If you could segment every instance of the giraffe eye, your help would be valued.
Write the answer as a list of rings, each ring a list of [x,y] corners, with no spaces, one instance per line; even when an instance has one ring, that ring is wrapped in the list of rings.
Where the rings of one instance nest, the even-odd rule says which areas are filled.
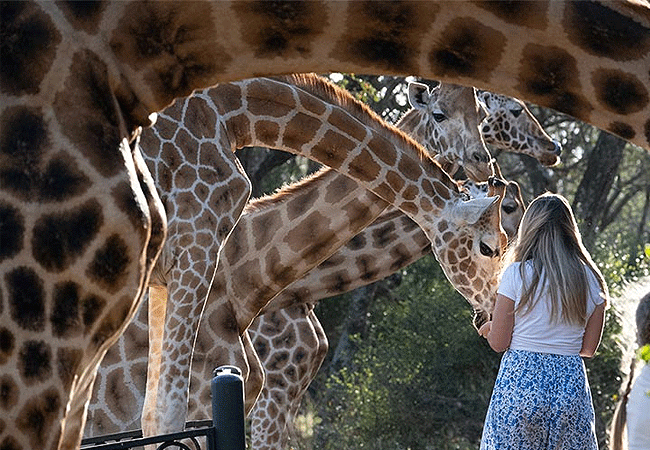
[[[518,108],[516,109],[514,109],[510,110],[510,111],[515,118],[519,117],[521,114],[523,110],[524,109]]]
[[[437,123],[438,122],[442,122],[447,119],[446,118],[445,114],[444,114],[440,112],[435,112],[434,111],[433,116]]]
[[[481,242],[479,248],[480,246],[480,253],[484,256],[491,257],[495,255],[495,252],[486,244],[482,242]]]
[[[503,205],[502,207],[503,211],[507,214],[511,214],[517,209],[516,205]]]

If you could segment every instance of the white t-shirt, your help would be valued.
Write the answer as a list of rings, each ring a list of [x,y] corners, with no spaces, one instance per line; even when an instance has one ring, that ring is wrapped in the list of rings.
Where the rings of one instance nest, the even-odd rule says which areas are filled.
[[[516,312],[514,320],[514,325],[510,347],[512,349],[563,355],[578,355],[582,347],[582,341],[585,330],[583,326],[559,322],[553,323],[551,319],[549,301],[544,301],[551,298],[545,296],[537,301],[533,308],[524,313]],[[522,282],[519,271],[520,262],[514,262],[504,271],[498,293],[504,295],[515,302],[515,308],[519,305],[522,291]],[[591,316],[596,306],[604,302],[604,298],[602,294],[596,277],[590,269],[586,267],[589,289],[587,297],[587,319]],[[533,273],[532,263],[528,263],[527,267],[526,280],[532,279]]]
[[[646,450],[650,449],[650,363],[637,362],[637,364],[643,364],[640,374],[635,378],[633,386],[628,398],[627,408],[628,450]]]

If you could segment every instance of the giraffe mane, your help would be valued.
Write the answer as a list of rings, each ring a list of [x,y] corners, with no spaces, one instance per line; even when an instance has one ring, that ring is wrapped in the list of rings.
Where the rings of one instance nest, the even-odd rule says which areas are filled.
[[[324,167],[319,170],[306,176],[298,181],[292,183],[288,183],[278,188],[273,193],[255,199],[251,199],[244,209],[244,213],[251,213],[261,211],[269,208],[281,202],[286,198],[296,195],[302,191],[309,188],[312,184],[317,183],[320,176],[331,169],[327,167]]]
[[[296,86],[328,103],[332,103],[350,112],[358,120],[401,148],[407,146],[414,148],[418,153],[421,159],[431,159],[424,147],[404,132],[384,120],[368,106],[355,98],[352,94],[321,76],[311,73],[295,74],[269,78]]]

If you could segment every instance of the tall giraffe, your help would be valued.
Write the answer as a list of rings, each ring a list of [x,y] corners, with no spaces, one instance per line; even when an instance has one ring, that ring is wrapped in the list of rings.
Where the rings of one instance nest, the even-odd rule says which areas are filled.
[[[263,313],[258,316],[247,330],[266,374],[262,391],[249,414],[251,421],[251,449],[285,449],[293,421],[308,387],[326,357],[328,346],[327,338],[313,310],[319,300],[356,289],[386,277],[431,253],[426,238],[416,224],[398,211],[392,210],[384,213],[343,247],[300,280],[291,284],[289,292],[284,291],[274,298]],[[517,225],[523,213],[523,203],[517,183],[501,182],[495,187],[504,198],[501,209],[501,220],[510,218]],[[203,397],[197,397],[197,388],[191,386],[189,419],[204,418],[208,413],[209,399],[205,390],[210,380],[205,372],[198,372],[193,369],[192,382],[202,387]],[[486,319],[480,310],[475,310],[475,323],[479,326]],[[203,337],[207,333],[203,323],[198,336],[200,341],[210,342]],[[504,215],[506,202],[511,207],[517,207]],[[199,403],[197,411],[192,411],[192,405]],[[255,387],[246,385],[247,394]]]
[[[181,330],[166,334],[165,339],[190,348],[194,337],[188,330],[198,330],[198,320],[191,320],[188,304],[199,296],[194,294],[197,283],[207,289],[210,279],[204,274],[194,275],[199,260],[212,257],[214,240],[206,237],[212,233],[209,205],[199,204],[202,199],[213,198],[206,192],[213,188],[201,174],[207,161],[200,162],[211,142],[220,140],[205,130],[208,125],[226,137],[243,135],[233,116],[246,117],[246,129],[255,130],[246,145],[280,145],[289,151],[300,152],[291,146],[295,140],[289,125],[301,108],[299,104],[289,109],[287,95],[278,103],[264,101],[262,110],[248,99],[259,99],[259,90],[253,90],[256,85],[271,87],[277,81],[253,79],[240,83],[243,87],[238,94],[216,88],[199,93],[163,112],[156,127],[145,132],[142,138],[146,160],[155,176],[169,217],[169,238],[151,282],[167,286],[170,293],[170,305],[177,304],[184,308],[172,321]],[[281,194],[284,209],[290,212],[280,214],[283,222],[276,234],[293,235],[295,241],[281,247],[282,259],[274,263],[292,266],[296,271],[291,277],[305,272],[372,221],[385,207],[376,197],[360,190],[347,194],[356,183],[330,170],[304,185],[299,185]],[[403,117],[410,126],[418,125],[424,133],[435,135],[441,144],[429,144],[432,150],[458,153],[470,150],[486,154],[477,125],[485,115],[478,105],[473,88],[442,84],[430,92],[425,86],[418,83],[417,96],[412,102],[421,102]],[[386,139],[401,145],[414,145],[414,141],[400,141],[405,136],[385,124],[342,91],[333,89],[322,79],[311,77],[294,77],[289,80],[307,80],[322,88],[323,100],[311,99],[312,107],[320,100],[323,111],[333,102],[341,103],[357,115],[337,116],[337,120],[328,119],[328,114],[321,113],[322,128],[327,128],[313,144],[323,147],[340,145],[341,125],[353,119],[366,124],[368,138],[360,141],[359,146],[371,140]],[[139,413],[134,405],[120,418],[105,420],[112,413],[102,406],[108,402],[104,401],[98,408],[95,403],[91,408],[93,424],[89,431],[93,434],[122,430],[130,426]],[[147,411],[167,409],[155,407],[150,393],[158,391],[157,380],[167,378],[158,374],[146,377],[151,381],[147,388]],[[173,375],[186,371],[189,382],[189,350],[180,350],[179,355],[184,358],[170,365]],[[239,251],[224,254],[229,264],[235,265],[237,257],[248,257],[253,253]],[[301,226],[312,235],[312,248],[299,243]],[[116,360],[109,350],[108,365],[113,370],[133,371],[112,363]],[[249,266],[251,273],[238,276],[251,276],[255,273],[268,274],[273,270]],[[266,137],[268,128],[281,130],[271,143]],[[241,142],[236,140],[226,145],[233,148],[241,147]],[[250,214],[244,214],[236,228],[249,219]],[[176,407],[171,416],[178,417],[184,412]],[[229,307],[236,309],[243,299],[236,297],[236,303]],[[180,381],[175,379],[168,383],[178,389]],[[177,149],[182,145],[186,156],[182,158]],[[152,420],[151,415],[144,413],[143,422]],[[237,105],[234,111],[223,110],[229,105]],[[152,354],[149,362],[158,360],[159,354]],[[488,168],[488,157],[480,162]],[[301,249],[301,253],[292,253],[293,247]],[[230,356],[242,365],[241,358]],[[269,93],[273,96],[282,92],[277,90]],[[245,245],[235,237],[234,243]],[[449,182],[445,173],[442,182]]]
[[[2,2],[2,63],[0,67],[0,125],[2,244],[0,251],[1,332],[5,343],[0,359],[3,391],[8,393],[1,421],[0,444],[17,448],[75,448],[79,438],[59,443],[67,411],[75,415],[93,382],[97,365],[137,308],[164,235],[164,213],[134,141],[139,126],[151,124],[152,114],[193,90],[234,79],[291,72],[342,72],[408,74],[478,86],[564,112],[650,149],[648,57],[650,46],[649,7],[641,2],[538,2],[522,7],[514,3],[350,2],[326,0],[275,4],[220,1],[194,3],[191,8],[182,2]],[[237,216],[225,211],[227,220]]]

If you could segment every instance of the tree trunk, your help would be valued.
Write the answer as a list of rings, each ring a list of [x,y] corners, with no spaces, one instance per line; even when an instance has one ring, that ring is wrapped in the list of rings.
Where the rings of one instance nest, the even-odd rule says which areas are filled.
[[[587,166],[576,192],[573,203],[574,212],[579,223],[582,223],[581,231],[584,243],[588,249],[592,249],[602,218],[606,215],[605,207],[608,195],[618,171],[619,166],[623,157],[623,152],[626,142],[619,138],[606,132],[601,131],[587,162]]]

